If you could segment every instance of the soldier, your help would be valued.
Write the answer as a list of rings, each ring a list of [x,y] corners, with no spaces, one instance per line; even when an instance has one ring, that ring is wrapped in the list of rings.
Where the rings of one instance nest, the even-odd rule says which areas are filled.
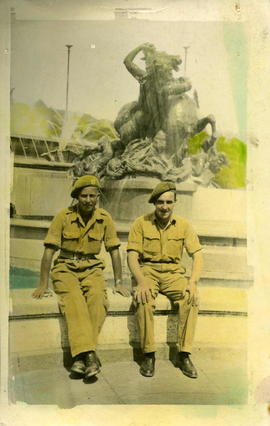
[[[128,240],[128,262],[130,270],[136,282],[133,294],[140,335],[140,341],[144,356],[139,372],[144,376],[149,377],[154,376],[155,366],[155,358],[154,323],[153,314],[155,307],[155,299],[159,292],[165,295],[178,306],[178,324],[177,347],[179,352],[178,363],[182,373],[191,378],[197,378],[197,372],[189,356],[191,352],[198,312],[197,284],[199,279],[202,263],[201,245],[197,236],[190,224],[182,217],[173,214],[173,210],[176,200],[176,188],[174,182],[160,182],[155,188],[150,196],[149,203],[153,203],[155,207],[154,212],[136,219],[131,228]],[[185,268],[180,264],[184,247],[193,260],[191,275],[189,279],[185,276]]]
[[[41,263],[41,269],[39,287],[33,292],[33,297],[38,299],[46,295],[48,288],[49,275],[53,257],[56,251],[60,250],[59,256],[54,262],[51,275],[54,289],[59,298],[60,307],[66,318],[68,329],[68,336],[73,362],[71,372],[83,375],[86,379],[100,373],[100,362],[95,352],[99,333],[103,325],[108,307],[108,303],[106,291],[106,285],[103,274],[104,262],[96,256],[100,253],[103,240],[106,249],[110,254],[113,268],[115,283],[114,291],[128,297],[129,293],[122,285],[122,272],[119,251],[120,242],[117,236],[114,224],[109,213],[103,209],[95,207],[100,195],[100,184],[96,176],[87,175],[80,177],[74,184],[70,195],[79,201],[73,206],[62,210],[54,217],[44,242],[45,248]]]

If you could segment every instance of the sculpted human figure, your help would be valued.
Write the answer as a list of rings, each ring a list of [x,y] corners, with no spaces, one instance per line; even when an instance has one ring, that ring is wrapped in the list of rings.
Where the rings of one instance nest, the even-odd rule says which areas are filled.
[[[137,102],[133,102],[123,107],[120,111],[114,124],[122,139],[126,143],[136,138],[143,139],[146,137],[153,138],[159,130],[165,130],[168,105],[168,96],[175,94],[181,94],[190,89],[192,84],[186,79],[182,78],[178,80],[174,80],[172,72],[177,70],[182,61],[180,57],[175,55],[170,55],[165,52],[159,52],[151,43],[144,43],[131,51],[127,56],[124,61],[126,68],[139,83],[140,87],[139,98]],[[133,62],[135,58],[140,52],[144,52],[145,70],[142,69]]]
[[[182,62],[180,56],[157,50],[153,44],[145,43],[138,46],[128,53],[124,61],[126,68],[139,84],[139,93],[138,100],[128,103],[121,108],[114,123],[120,138],[112,141],[105,136],[94,143],[88,143],[73,167],[74,176],[80,176],[86,173],[93,174],[100,178],[107,177],[114,179],[121,179],[127,176],[143,176],[156,177],[162,180],[169,180],[180,182],[202,174],[207,161],[200,157],[189,160],[189,148],[192,143],[192,137],[204,130],[207,125],[211,125],[212,133],[204,142],[203,150],[206,152],[214,146],[216,138],[215,118],[209,115],[200,119],[198,117],[198,96],[192,98],[189,93],[192,87],[190,80],[185,77],[176,75]],[[146,67],[142,68],[135,63],[139,54],[143,54]],[[198,183],[210,181],[208,179],[198,180]]]
[[[128,239],[128,262],[130,270],[134,278],[134,290],[133,294],[140,336],[140,342],[144,357],[139,371],[143,376],[150,377],[154,375],[155,367],[155,353],[156,349],[154,333],[154,320],[155,300],[159,292],[167,296],[178,308],[178,331],[177,335],[178,361],[181,372],[191,378],[197,378],[197,371],[190,358],[198,312],[198,297],[197,286],[200,276],[202,264],[202,255],[200,242],[194,230],[185,218],[176,215],[172,212],[176,201],[176,188],[174,182],[160,182],[154,189],[148,201],[154,204],[154,212],[137,218],[131,227]],[[190,279],[186,276],[184,267],[181,261],[184,248],[193,259]]]
[[[40,282],[38,287],[33,294],[33,298],[42,298],[47,291],[50,271],[53,257],[56,252],[60,251],[53,265],[51,275],[54,291],[58,296],[61,309],[65,316],[68,330],[68,336],[73,362],[71,369],[72,373],[81,375],[87,379],[99,373],[101,364],[96,354],[98,335],[103,325],[108,307],[108,303],[105,280],[103,275],[104,263],[98,256],[101,250],[102,242],[110,254],[112,263],[115,282],[114,290],[124,296],[130,295],[122,283],[121,259],[119,253],[120,242],[117,236],[114,224],[110,215],[106,210],[96,207],[100,192],[100,184],[96,176],[86,175],[79,178],[73,185],[71,196],[78,201],[74,206],[66,208],[57,213],[52,222],[44,242],[45,248],[41,263]]]
[[[133,49],[125,58],[124,63],[128,71],[139,82],[139,93],[138,100],[124,105],[119,112],[114,125],[120,137],[112,141],[108,137],[104,136],[94,143],[88,142],[79,158],[75,161],[72,171],[75,176],[80,176],[86,173],[93,174],[100,178],[107,177],[114,179],[121,179],[127,176],[141,176],[156,177],[161,180],[179,182],[189,180],[205,186],[210,185],[214,177],[209,159],[210,154],[215,147],[216,135],[215,118],[211,115],[198,119],[198,99],[197,95],[192,98],[189,93],[192,87],[190,80],[185,77],[176,75],[182,62],[180,56],[157,50],[152,43],[144,43]],[[212,132],[203,142],[202,151],[190,150],[193,143],[192,137],[204,130],[210,124]],[[137,65],[136,60],[139,54],[143,54],[144,68]],[[220,157],[219,162],[221,168],[224,164]],[[196,155],[188,153],[196,151]]]
[[[198,113],[197,101],[190,97],[187,93],[192,87],[188,78],[184,77],[175,77],[173,73],[179,71],[179,66],[182,62],[180,56],[176,55],[171,55],[165,52],[156,50],[155,46],[149,43],[144,43],[131,51],[124,60],[124,64],[133,77],[139,82],[140,88],[139,96],[138,100],[126,105],[120,110],[114,125],[119,134],[122,141],[126,144],[135,139],[154,138],[157,133],[161,130],[165,133],[167,142],[166,151],[168,156],[174,156],[175,167],[181,165],[183,147],[181,146],[187,143],[188,138],[204,129],[209,123],[212,129],[211,146],[214,142],[215,138],[215,120],[212,114],[199,120]],[[145,69],[142,69],[133,61],[140,52],[144,52]]]

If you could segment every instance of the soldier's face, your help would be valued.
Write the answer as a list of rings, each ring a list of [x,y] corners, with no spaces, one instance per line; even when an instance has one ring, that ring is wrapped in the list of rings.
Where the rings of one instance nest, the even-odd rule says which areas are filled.
[[[165,222],[165,223],[169,221],[173,212],[173,210],[175,203],[175,193],[171,191],[164,192],[156,201],[154,205],[155,205],[155,212],[156,216],[161,222]]]
[[[90,215],[93,211],[96,205],[99,196],[99,192],[97,188],[95,187],[88,186],[88,187],[83,188],[78,196],[78,204],[81,214],[86,215]]]

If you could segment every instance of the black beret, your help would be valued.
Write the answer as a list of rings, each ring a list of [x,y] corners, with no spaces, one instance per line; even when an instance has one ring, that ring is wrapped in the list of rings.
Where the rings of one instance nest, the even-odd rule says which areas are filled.
[[[72,198],[76,198],[79,190],[83,188],[88,186],[92,186],[100,188],[100,183],[96,176],[90,175],[84,175],[77,179],[72,186],[71,195]]]
[[[175,191],[176,189],[176,187],[174,182],[167,181],[165,182],[161,182],[156,186],[151,194],[149,199],[148,202],[150,203],[154,203],[159,196],[165,192],[170,191]]]

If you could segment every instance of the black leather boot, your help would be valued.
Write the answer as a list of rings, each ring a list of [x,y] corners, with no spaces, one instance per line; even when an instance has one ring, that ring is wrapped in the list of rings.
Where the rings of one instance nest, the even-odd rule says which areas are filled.
[[[73,373],[77,374],[84,375],[86,366],[85,367],[84,358],[84,354],[79,354],[74,357],[74,361],[73,363],[70,371]]]
[[[91,377],[94,376],[100,372],[100,368],[101,364],[95,352],[93,351],[89,351],[91,352],[86,353],[85,358],[85,364],[86,368],[85,371],[85,377],[86,379]]]
[[[153,353],[146,353],[148,354],[144,354],[144,358],[141,364],[140,369],[140,374],[146,377],[150,377],[154,376],[155,368],[155,354]]]
[[[183,374],[190,378],[197,378],[198,376],[196,369],[189,357],[189,353],[185,352],[180,352],[179,355],[178,364]]]

